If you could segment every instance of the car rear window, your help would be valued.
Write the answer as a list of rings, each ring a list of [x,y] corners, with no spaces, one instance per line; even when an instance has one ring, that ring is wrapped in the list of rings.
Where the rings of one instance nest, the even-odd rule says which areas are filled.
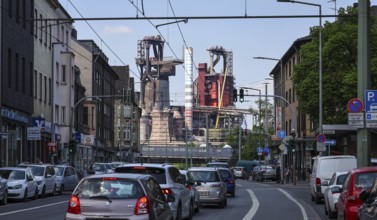
[[[220,182],[219,176],[216,171],[190,171],[190,175],[194,181],[207,182]]]
[[[219,170],[220,174],[222,178],[232,178],[232,175],[230,171],[226,170]]]
[[[121,179],[110,177],[112,178],[94,178],[83,180],[74,192],[78,197],[84,198],[95,199],[101,198],[110,199],[137,199],[144,195],[142,188],[140,185],[140,183],[134,180],[126,179]]]
[[[148,174],[152,176],[157,180],[159,184],[166,184],[166,178],[165,169],[156,167],[135,166],[126,166],[128,167],[122,166],[124,167],[117,167],[115,170],[116,173],[127,173],[144,174]]]
[[[356,187],[359,187],[370,188],[372,185],[377,176],[377,172],[366,172],[368,173],[363,173],[357,174],[356,179]]]

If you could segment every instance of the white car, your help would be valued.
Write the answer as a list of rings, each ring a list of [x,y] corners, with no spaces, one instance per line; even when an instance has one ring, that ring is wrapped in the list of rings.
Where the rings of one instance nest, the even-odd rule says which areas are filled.
[[[337,204],[340,193],[336,191],[337,190],[332,188],[337,187],[342,187],[348,171],[339,171],[334,173],[331,179],[328,183],[324,182],[322,185],[327,187],[324,192],[324,202],[325,214],[329,216],[330,219],[335,218],[337,217],[336,202]]]
[[[39,197],[44,197],[48,194],[52,195],[53,197],[56,193],[57,185],[56,181],[56,176],[54,166],[50,164],[20,164],[19,167],[29,167],[33,175],[37,181],[38,187]]]
[[[8,195],[7,194],[8,199],[14,199],[18,200],[27,201],[29,197],[34,200],[38,198],[38,191],[37,182],[31,172],[29,168],[8,167],[0,168],[0,174],[2,177],[7,179]]]
[[[63,194],[63,191],[73,191],[79,182],[79,178],[77,173],[74,167],[66,165],[57,165],[53,168],[55,169],[56,177],[56,190],[60,195]]]

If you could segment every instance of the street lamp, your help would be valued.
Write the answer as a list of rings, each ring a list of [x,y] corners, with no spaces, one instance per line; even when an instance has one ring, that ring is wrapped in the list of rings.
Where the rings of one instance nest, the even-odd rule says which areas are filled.
[[[322,113],[322,14],[321,5],[312,3],[298,1],[290,0],[276,0],[279,2],[285,2],[296,3],[301,4],[314,6],[319,7],[319,133],[322,133],[322,123],[323,125],[322,118],[323,118]]]

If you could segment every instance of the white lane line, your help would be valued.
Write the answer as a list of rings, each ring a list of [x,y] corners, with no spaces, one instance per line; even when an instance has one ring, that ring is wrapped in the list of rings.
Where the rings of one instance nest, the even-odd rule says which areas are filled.
[[[303,216],[303,220],[308,220],[308,217],[306,212],[303,206],[295,199],[287,192],[284,190],[280,188],[277,189],[279,190],[284,194],[288,197],[287,198],[296,203],[300,208]]]
[[[63,201],[61,202],[60,202],[44,205],[30,208],[18,210],[16,211],[8,212],[4,213],[0,213],[0,216],[2,216],[16,213],[32,210],[41,208],[46,207],[57,205],[65,203],[67,204],[67,208],[68,206],[68,201]]]
[[[242,220],[251,220],[253,218],[257,211],[259,207],[259,202],[253,191],[249,189],[246,190],[249,192],[249,193],[252,200],[252,206],[248,213],[244,216]]]
[[[236,186],[241,187],[243,186],[239,184],[235,184],[237,185]]]

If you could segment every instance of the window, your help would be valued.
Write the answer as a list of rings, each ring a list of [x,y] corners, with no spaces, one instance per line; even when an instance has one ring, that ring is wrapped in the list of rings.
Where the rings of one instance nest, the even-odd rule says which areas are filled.
[[[9,9],[8,14],[9,12],[9,17],[12,17],[13,15],[13,4],[14,0],[8,0]]]
[[[24,56],[22,59],[22,71],[21,69],[22,73],[22,93],[25,94],[26,92],[26,60]]]
[[[8,88],[12,88],[11,83],[12,85],[12,52],[10,48],[8,50]]]
[[[42,101],[42,87],[43,83],[42,82],[42,73],[40,73],[39,76],[39,87],[38,85],[39,89],[39,100]]]
[[[42,42],[43,32],[43,20],[42,22],[43,17],[42,14],[39,15],[40,19],[40,27],[39,32],[40,30],[39,38],[40,42]]]
[[[33,97],[33,90],[34,86],[33,85],[34,81],[33,78],[33,74],[34,70],[33,69],[34,67],[33,62],[30,62],[29,67],[29,74],[30,78],[29,83],[30,88],[29,86],[29,91],[30,97]],[[35,93],[34,95],[36,95]]]
[[[60,38],[62,43],[65,42],[64,37],[64,27],[62,24],[61,29],[61,38]]]
[[[62,70],[61,74],[62,78],[61,79],[61,83],[64,83],[65,85],[66,81],[66,65],[62,65]]]
[[[16,53],[15,58],[15,88],[17,92],[19,89],[19,55],[20,54]]]
[[[44,76],[44,101],[46,104],[47,100],[47,92],[48,94],[47,89],[47,76]]]
[[[37,22],[38,16],[38,12],[36,8],[34,11],[34,20],[35,18],[34,24],[35,29],[34,31],[34,35],[36,39],[38,35],[38,20]]]
[[[55,105],[55,123],[59,124],[59,106],[57,105]]]
[[[82,121],[84,125],[88,125],[88,120],[89,116],[88,111],[88,107],[84,107],[83,110],[83,121]]]
[[[22,16],[23,24],[23,28],[26,28],[26,0],[22,0]]]
[[[35,100],[37,97],[38,89],[37,91],[38,85],[38,74],[37,70],[34,70],[34,96]]]
[[[59,79],[60,73],[59,75],[60,69],[58,68],[60,68],[59,64],[60,63],[56,62],[56,84],[59,84]]]
[[[69,33],[67,29],[66,31],[65,35],[66,33],[65,42],[68,47],[68,45]]]
[[[49,46],[50,50],[52,46],[52,27],[50,23],[49,25]]]
[[[16,0],[16,22],[19,23],[20,21],[20,2],[19,1],[21,0]]]
[[[44,42],[45,40],[44,45],[47,46],[47,41],[48,37],[47,39],[48,31],[48,26],[47,21],[46,19],[44,23],[46,24],[44,24],[45,32],[45,38]]]
[[[64,110],[66,110],[65,106],[62,106],[61,109],[61,123],[64,124],[65,124],[65,117],[66,111]]]
[[[91,112],[92,113],[91,116],[91,128],[94,129],[95,127],[94,128],[94,123],[95,109],[96,108],[92,107]]]
[[[49,80],[49,93],[48,91],[49,96],[48,101],[49,99],[49,104],[53,103],[52,102],[52,81],[50,77]]]

